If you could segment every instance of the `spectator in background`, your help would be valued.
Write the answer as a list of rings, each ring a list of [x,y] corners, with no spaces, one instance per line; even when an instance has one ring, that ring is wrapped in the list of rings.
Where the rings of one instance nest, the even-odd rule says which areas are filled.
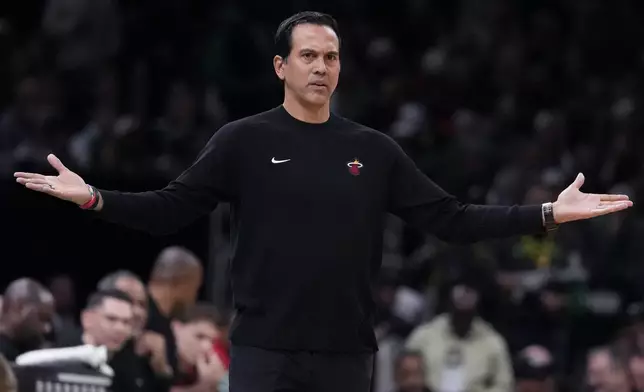
[[[429,389],[426,387],[422,353],[419,352],[405,351],[399,355],[394,364],[394,369],[396,388],[395,392],[429,392]]]
[[[160,378],[150,370],[147,359],[137,355],[132,338],[133,305],[129,297],[124,293],[117,290],[109,290],[107,291],[99,291],[91,295],[87,305],[81,316],[83,331],[82,341],[71,345],[89,344],[97,346],[105,346],[108,351],[108,364],[114,371],[112,386],[113,390],[126,392],[133,391],[163,391],[168,389],[170,384],[170,378]]]
[[[18,392],[17,381],[15,375],[11,366],[9,362],[0,354],[0,392]]]
[[[553,375],[553,359],[549,351],[545,347],[533,345],[525,348],[518,355],[515,362],[516,392],[556,392],[556,384]]]
[[[488,324],[477,315],[479,293],[473,285],[464,281],[453,286],[450,292],[449,310],[447,314],[441,314],[429,323],[420,326],[412,332],[406,343],[407,349],[421,352],[424,360],[426,385],[433,391],[450,392],[468,391],[507,392],[513,388],[513,375],[508,351],[505,340]]]
[[[588,386],[592,392],[630,392],[631,388],[629,381],[627,365],[617,352],[614,347],[602,347],[591,350],[588,355],[587,368],[587,380]]]
[[[165,339],[160,333],[144,330],[147,322],[148,306],[149,301],[143,283],[134,273],[124,270],[120,270],[106,276],[96,285],[99,291],[117,290],[127,295],[132,302],[132,340],[127,343],[128,349],[141,358],[146,365],[141,364],[150,379],[154,378],[163,383],[159,388],[163,386],[167,389],[171,379],[174,375],[174,371],[170,363],[176,362],[176,358],[169,358]]]
[[[143,283],[138,276],[131,272],[126,270],[120,270],[109,274],[102,278],[97,285],[98,291],[114,290],[118,290],[128,295],[132,301],[133,309],[132,327],[134,336],[139,336],[144,332],[148,317],[148,309],[149,303],[147,294]]]
[[[180,370],[184,378],[177,381],[173,392],[185,392],[195,390],[192,388],[204,388],[209,391],[215,388],[217,392],[227,392],[227,372],[223,363],[213,349],[213,342],[220,338],[220,331],[218,327],[221,323],[221,316],[215,307],[207,304],[198,304],[188,310],[179,319],[174,321],[172,326],[177,340]]]
[[[53,297],[49,291],[39,283],[29,278],[21,278],[11,283],[7,288],[3,296],[2,313],[0,317],[0,352],[8,361],[13,361],[20,355],[26,352],[43,348],[46,344],[46,337],[52,330],[52,325],[54,314],[54,302]]]
[[[165,340],[168,357],[172,361],[170,364],[176,377],[178,376],[177,349],[171,323],[173,318],[195,303],[203,278],[203,269],[200,261],[195,254],[182,247],[170,247],[163,250],[159,255],[153,267],[148,284],[149,301],[148,310],[148,320],[145,329],[161,334]]]

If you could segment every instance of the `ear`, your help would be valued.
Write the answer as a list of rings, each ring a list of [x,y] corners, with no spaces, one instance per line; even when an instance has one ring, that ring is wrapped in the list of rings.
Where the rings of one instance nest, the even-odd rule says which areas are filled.
[[[93,320],[93,316],[94,316],[91,311],[87,310],[86,310],[81,313],[81,315],[80,319],[83,330],[86,330],[91,327]]]
[[[284,81],[285,78],[284,73],[284,67],[286,64],[286,59],[281,57],[281,56],[276,55],[273,60],[274,69],[276,74],[280,80]]]

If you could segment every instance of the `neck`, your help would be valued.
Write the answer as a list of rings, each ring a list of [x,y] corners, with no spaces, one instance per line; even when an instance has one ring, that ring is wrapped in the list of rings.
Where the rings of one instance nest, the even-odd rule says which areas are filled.
[[[171,313],[174,301],[171,296],[168,290],[161,286],[150,283],[148,290],[152,299],[154,300],[159,310],[164,316],[168,317]]]
[[[321,106],[314,106],[306,105],[296,99],[290,94],[286,93],[283,106],[288,113],[297,120],[308,123],[318,123],[316,124],[327,122],[330,116],[330,104],[328,102]]]

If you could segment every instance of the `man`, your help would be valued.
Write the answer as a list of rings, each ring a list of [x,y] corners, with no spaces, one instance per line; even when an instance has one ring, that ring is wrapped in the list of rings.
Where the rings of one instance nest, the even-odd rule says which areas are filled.
[[[628,366],[613,347],[602,347],[591,350],[588,355],[587,370],[587,382],[592,392],[630,392],[632,389],[629,378],[628,370]]]
[[[168,390],[170,383],[170,378],[160,378],[150,371],[147,359],[142,357],[135,352],[135,347],[131,339],[133,330],[133,309],[132,302],[128,295],[117,290],[98,291],[90,296],[87,306],[81,315],[81,320],[83,331],[82,341],[71,345],[89,344],[97,346],[105,346],[108,351],[108,364],[114,371],[112,386],[113,390],[124,391],[159,391]]]
[[[544,347],[536,345],[531,345],[521,350],[518,354],[515,362],[516,392],[556,392],[556,383],[554,375],[553,359],[549,351]]]
[[[177,320],[172,322],[173,331],[177,339],[180,371],[183,377],[175,382],[172,392],[186,392],[209,391],[224,392],[228,391],[227,383],[228,379],[226,370],[223,362],[214,351],[212,347],[213,341],[220,338],[220,331],[217,325],[221,323],[221,318],[217,309],[210,305],[204,304],[198,304],[186,310]]]
[[[396,386],[395,392],[429,392],[429,390],[426,386],[424,372],[423,358],[421,352],[407,351],[403,351],[397,358],[394,365],[394,370]]]
[[[20,355],[26,352],[43,348],[46,342],[45,336],[51,332],[54,315],[54,305],[53,296],[43,285],[29,278],[21,278],[10,283],[5,292],[0,320],[0,352],[8,361],[14,361]]]
[[[304,11],[285,20],[276,31],[274,69],[284,88],[284,103],[272,110],[227,124],[214,135],[191,167],[163,190],[131,194],[92,188],[51,154],[47,158],[59,173],[57,177],[31,173],[15,173],[16,180],[27,187],[77,204],[108,221],[156,234],[172,233],[211,212],[220,201],[231,203],[234,251],[231,274],[237,315],[232,330],[231,387],[238,392],[255,392],[276,390],[367,391],[370,386],[373,353],[377,346],[372,326],[374,315],[370,282],[377,274],[381,261],[384,212],[390,212],[448,242],[469,242],[516,235],[542,233],[560,223],[621,211],[632,205],[627,196],[583,194],[579,189],[583,183],[582,174],[552,203],[529,206],[499,207],[463,205],[422,174],[398,145],[388,136],[330,113],[330,101],[340,73],[340,41],[335,20],[328,15]]]
[[[430,390],[437,391],[455,392],[464,390],[476,392],[504,392],[512,389],[513,385],[512,369],[509,354],[504,339],[477,315],[477,310],[479,295],[473,285],[460,280],[451,290],[449,310],[447,314],[439,315],[432,321],[415,329],[406,342],[407,349],[422,352],[426,371],[425,376],[426,383]]]
[[[148,317],[148,298],[143,284],[137,275],[129,271],[124,270],[120,270],[109,274],[102,278],[97,285],[97,289],[100,291],[118,290],[128,295],[132,303],[133,316],[132,319],[133,336],[139,336],[144,332]]]
[[[105,276],[97,285],[98,290],[103,291],[117,290],[126,294],[132,302],[132,340],[127,343],[136,354],[148,362],[150,376],[155,375],[160,381],[164,382],[169,386],[174,375],[174,370],[170,364],[176,362],[176,359],[172,360],[168,358],[166,341],[163,335],[145,329],[148,318],[148,298],[143,284],[139,278],[130,271],[120,270]],[[172,343],[174,347],[174,337]]]

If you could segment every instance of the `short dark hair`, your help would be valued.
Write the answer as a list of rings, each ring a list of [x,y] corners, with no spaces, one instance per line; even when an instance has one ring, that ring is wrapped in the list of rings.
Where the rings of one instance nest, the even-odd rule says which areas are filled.
[[[330,15],[324,13],[311,11],[304,11],[291,16],[280,23],[279,27],[277,28],[274,40],[275,44],[276,54],[286,59],[292,50],[292,32],[295,27],[302,24],[311,24],[330,27],[336,34],[340,40],[339,30],[337,21]]]
[[[183,312],[176,317],[179,322],[186,323],[191,323],[204,321],[209,322],[218,327],[226,327],[230,322],[230,313],[222,310],[211,304],[207,303],[198,303],[189,307]]]
[[[116,290],[116,285],[119,280],[123,278],[134,279],[138,281],[142,281],[137,275],[130,271],[126,270],[118,270],[107,275],[100,280],[97,285],[97,290],[102,291]]]
[[[107,299],[114,299],[126,302],[132,305],[133,303],[130,297],[126,294],[118,290],[101,290],[96,292],[95,292],[89,296],[88,301],[86,306],[86,310],[95,309],[103,305],[104,301]]]

